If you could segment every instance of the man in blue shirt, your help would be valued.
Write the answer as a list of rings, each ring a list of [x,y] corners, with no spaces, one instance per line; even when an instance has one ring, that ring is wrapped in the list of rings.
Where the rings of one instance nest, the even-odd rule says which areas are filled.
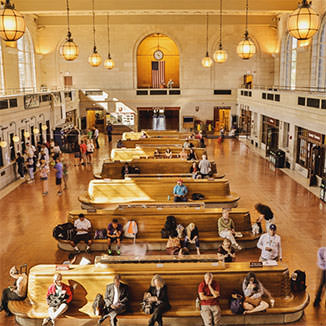
[[[177,181],[177,185],[175,186],[173,190],[174,198],[174,202],[186,202],[187,200],[187,195],[188,191],[187,187],[183,184],[183,180],[182,179],[178,179]]]

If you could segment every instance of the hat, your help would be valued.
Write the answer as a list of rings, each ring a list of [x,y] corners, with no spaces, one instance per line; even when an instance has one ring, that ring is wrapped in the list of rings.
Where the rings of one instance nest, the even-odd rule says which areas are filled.
[[[275,224],[271,224],[269,228],[270,228],[270,230],[276,231],[277,228]]]
[[[176,180],[178,181],[176,182],[182,182],[184,181],[180,178]]]

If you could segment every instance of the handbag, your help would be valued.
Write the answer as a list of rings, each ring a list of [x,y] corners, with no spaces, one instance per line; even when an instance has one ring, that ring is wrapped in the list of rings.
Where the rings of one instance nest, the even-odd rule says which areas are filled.
[[[172,247],[170,247],[166,248],[168,254],[171,255],[177,255],[179,252],[181,248],[176,246]]]
[[[246,302],[254,306],[255,307],[259,305],[261,303],[262,299],[261,298],[257,298],[247,297],[245,298],[245,302]]]

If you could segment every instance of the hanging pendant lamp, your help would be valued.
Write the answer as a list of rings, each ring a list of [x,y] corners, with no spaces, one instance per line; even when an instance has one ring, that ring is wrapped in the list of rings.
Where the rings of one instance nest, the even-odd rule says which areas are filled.
[[[104,67],[108,69],[109,70],[113,69],[115,64],[111,57],[110,50],[110,32],[109,17],[109,13],[107,16],[107,20],[108,36],[108,57],[104,62]]]
[[[246,29],[244,35],[244,39],[238,44],[237,49],[237,53],[241,59],[247,60],[251,58],[256,52],[256,47],[253,41],[250,39],[248,31],[248,0],[246,0]]]
[[[4,41],[9,42],[15,42],[23,36],[25,32],[25,23],[24,18],[22,14],[16,10],[14,4],[10,4],[10,0],[6,0],[3,8],[0,13],[0,36]]]
[[[96,41],[95,37],[96,33],[95,26],[95,15],[94,4],[94,0],[92,0],[92,4],[93,22],[93,41],[94,39],[93,53],[89,56],[88,61],[91,66],[96,67],[100,65],[102,61],[102,59],[100,55],[98,54],[96,46]]]
[[[69,0],[66,0],[67,18],[67,27],[68,29],[67,34],[67,38],[63,45],[61,46],[60,53],[64,58],[67,61],[72,61],[76,59],[78,57],[79,53],[79,49],[78,45],[74,42],[71,36],[70,28],[69,5]]]
[[[203,58],[201,63],[204,68],[210,68],[212,66],[213,62],[213,61],[210,57],[208,51],[208,15],[207,13],[206,20],[206,54],[204,58]]]
[[[311,3],[306,0],[302,0],[302,2],[295,11],[290,14],[288,20],[287,27],[288,25],[288,31],[290,35],[299,40],[305,40],[309,39],[318,31],[320,24],[320,20],[319,15],[316,11],[311,8]]]
[[[222,0],[220,0],[220,37],[219,46],[219,50],[215,51],[213,58],[216,63],[223,63],[227,61],[228,55],[226,51],[224,49],[223,51],[222,40]]]

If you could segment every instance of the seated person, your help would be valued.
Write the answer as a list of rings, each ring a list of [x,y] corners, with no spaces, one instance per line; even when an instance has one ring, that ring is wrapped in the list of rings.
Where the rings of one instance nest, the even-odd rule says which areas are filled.
[[[174,198],[174,202],[186,202],[187,200],[187,195],[188,191],[187,187],[183,184],[183,180],[182,179],[178,179],[177,182],[177,186],[176,184],[173,190]]]
[[[76,234],[73,239],[70,243],[74,248],[75,251],[79,253],[80,251],[77,245],[80,242],[85,242],[87,246],[86,247],[86,252],[90,253],[91,249],[90,246],[92,242],[91,237],[91,228],[92,228],[91,224],[89,220],[85,218],[84,214],[80,213],[82,214],[79,214],[79,218],[74,222],[74,226],[76,230]]]
[[[197,162],[197,156],[193,148],[190,148],[187,158],[187,160],[196,160]]]
[[[62,282],[62,276],[59,272],[54,275],[54,283],[48,288],[47,297],[47,302],[49,306],[48,311],[49,317],[43,320],[42,326],[48,325],[50,322],[54,326],[57,318],[66,312],[68,308],[68,304],[72,301],[72,293],[70,287]]]
[[[144,295],[144,301],[150,303],[152,312],[152,314],[148,324],[148,326],[153,326],[157,322],[159,326],[163,325],[162,317],[163,313],[167,311],[171,308],[168,297],[167,286],[164,281],[160,276],[161,275],[155,274],[152,279],[150,287]]]
[[[142,131],[140,139],[141,138],[149,138],[148,134],[144,131]]]
[[[160,157],[160,153],[158,149],[155,149],[154,154],[154,158],[159,158]]]
[[[225,238],[223,241],[223,242],[219,247],[217,251],[217,256],[219,261],[228,262],[232,262],[235,257],[235,250],[232,248],[230,240]]]
[[[260,281],[257,280],[256,276],[253,272],[249,272],[244,279],[242,287],[245,298],[243,305],[244,310],[244,314],[254,313],[266,310],[269,306],[269,304],[261,299],[265,293],[269,298],[270,302],[270,306],[273,307],[275,302],[271,295],[269,291],[266,290]]]
[[[120,243],[121,245],[123,227],[122,226],[119,222],[118,224],[118,219],[114,218],[110,224],[109,224],[107,229],[108,243],[108,254],[111,255],[112,255],[111,244],[115,242],[117,242],[117,248],[116,252],[119,256],[120,254]]]
[[[104,299],[105,303],[105,306],[103,310],[103,314],[98,322],[98,326],[102,324],[104,320],[110,317],[110,326],[117,326],[117,315],[121,314],[127,310],[128,300],[128,286],[125,284],[120,282],[120,275],[118,274],[114,276],[113,283],[111,283],[106,286],[106,290]]]
[[[194,179],[201,179],[202,177],[196,162],[193,162],[192,166],[190,168],[190,173],[192,173],[193,180]]]
[[[121,175],[124,180],[125,175],[127,175],[131,173],[132,173],[132,168],[133,167],[129,166],[128,162],[125,162],[121,170]]]
[[[187,149],[190,148],[190,144],[188,138],[187,138],[183,144],[183,148]]]
[[[180,159],[185,160],[187,159],[187,155],[188,156],[186,151],[185,148],[182,148],[181,152],[179,154]]]
[[[180,239],[176,230],[175,230],[170,233],[166,246],[166,250],[169,255],[177,255],[181,256],[183,253],[183,252]]]
[[[259,261],[264,262],[264,261],[273,260],[282,260],[282,251],[281,240],[280,236],[276,234],[276,229],[277,229],[275,224],[271,224],[269,228],[268,233],[262,234],[259,239],[257,245],[258,248],[261,249],[261,255]]]
[[[233,220],[229,217],[229,209],[224,208],[222,211],[222,215],[223,216],[218,219],[218,232],[220,237],[229,239],[231,242],[233,247],[237,248],[236,249],[240,250],[242,249],[240,245],[236,242],[235,237],[235,229]]]
[[[210,161],[207,160],[207,156],[204,154],[203,154],[198,166],[199,166],[200,172],[202,176],[202,178],[209,177],[211,173],[211,165]]]
[[[0,311],[5,311],[7,316],[13,315],[12,314],[8,307],[8,303],[10,300],[17,301],[21,301],[25,299],[27,294],[27,288],[28,278],[25,272],[20,274],[15,266],[14,266],[10,269],[9,273],[11,277],[15,279],[15,281],[14,285],[4,289],[2,293]]]
[[[172,152],[168,147],[165,152],[165,157],[170,159],[171,158],[172,158],[173,153]]]
[[[74,253],[69,253],[68,258],[68,260],[64,261],[63,264],[65,265],[69,265],[74,264],[77,258],[77,255]]]
[[[197,255],[200,255],[199,238],[199,236],[198,229],[194,223],[190,223],[186,228],[186,235],[184,241],[184,247],[189,249],[190,244],[195,244]]]

